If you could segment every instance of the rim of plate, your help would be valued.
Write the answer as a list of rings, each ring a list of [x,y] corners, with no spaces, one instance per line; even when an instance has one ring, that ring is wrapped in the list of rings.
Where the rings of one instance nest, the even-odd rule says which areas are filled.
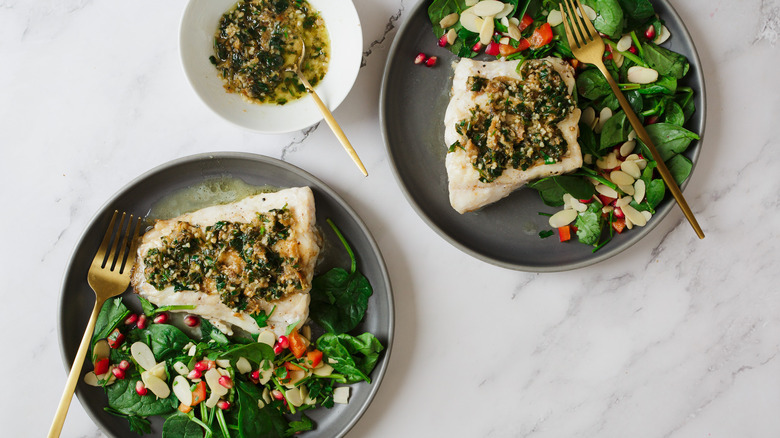
[[[476,248],[467,245],[445,231],[430,214],[428,210],[416,200],[413,192],[402,177],[388,137],[386,103],[390,73],[393,62],[401,49],[401,37],[411,25],[412,19],[430,4],[430,0],[423,0],[414,6],[400,27],[391,46],[383,72],[379,102],[379,115],[385,148],[391,163],[391,168],[397,183],[408,201],[424,222],[446,241],[463,252],[479,260],[507,269],[530,272],[559,272],[583,268],[609,259],[631,247],[657,227],[676,205],[669,195],[657,209],[653,220],[638,233],[630,236],[624,241],[606,251],[595,253],[593,257],[583,260],[560,265],[544,266],[516,263],[488,255]],[[675,21],[675,25],[679,25],[681,32],[674,33],[691,51],[690,63],[693,68],[686,79],[701,84],[701,88],[696,95],[702,103],[695,108],[702,128],[696,133],[701,137],[687,153],[692,162],[691,175],[679,186],[683,191],[690,182],[697,164],[706,129],[707,112],[706,86],[699,55],[689,31],[682,19],[668,0],[653,0],[653,5],[660,4]]]
[[[184,74],[195,93],[205,105],[224,120],[248,130],[271,134],[287,133],[303,129],[323,120],[323,116],[312,97],[307,95],[283,105],[257,104],[245,101],[236,93],[227,93],[216,70],[209,60],[209,56],[213,55],[213,36],[222,15],[236,4],[237,0],[190,0],[185,7],[179,26],[179,56]],[[315,88],[319,96],[332,112],[345,100],[355,82],[361,65],[363,40],[361,23],[354,5],[351,0],[306,0],[323,16],[330,39],[331,55],[326,76]]]
[[[384,299],[387,303],[387,344],[383,351],[383,355],[376,367],[372,372],[372,382],[368,388],[366,400],[338,433],[335,437],[343,437],[354,427],[374,400],[389,366],[395,331],[395,307],[389,273],[383,256],[375,239],[361,218],[343,198],[324,182],[301,168],[277,159],[257,154],[242,152],[220,152],[218,153],[201,153],[183,157],[163,163],[141,174],[126,184],[100,206],[86,224],[73,250],[63,275],[60,291],[59,308],[57,316],[58,338],[61,357],[67,373],[71,370],[73,360],[66,349],[65,331],[62,329],[64,322],[62,313],[67,295],[66,290],[77,259],[76,255],[90,237],[94,228],[102,219],[106,219],[106,212],[112,208],[118,200],[147,179],[167,170],[184,165],[215,160],[227,159],[257,162],[261,164],[273,166],[309,181],[320,191],[335,202],[352,220],[362,234],[371,250],[371,256],[375,258],[384,291]],[[100,429],[109,436],[115,436],[114,431],[107,428],[105,422],[97,416],[83,391],[83,383],[80,378],[75,393],[87,414]],[[80,338],[75,341],[73,356],[78,348]],[[86,272],[83,281],[86,283]],[[316,436],[316,429],[312,433]],[[90,288],[89,292],[94,296]]]

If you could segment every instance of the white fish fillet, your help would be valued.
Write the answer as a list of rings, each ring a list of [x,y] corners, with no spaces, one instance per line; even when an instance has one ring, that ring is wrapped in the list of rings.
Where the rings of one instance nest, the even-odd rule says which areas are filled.
[[[232,334],[232,326],[237,326],[251,333],[259,333],[261,329],[253,318],[245,312],[238,312],[222,303],[219,294],[187,290],[175,291],[172,285],[160,291],[147,282],[144,273],[144,257],[150,249],[162,247],[162,237],[170,235],[177,223],[181,221],[203,227],[212,225],[220,221],[239,223],[249,223],[260,213],[282,208],[286,205],[295,219],[291,227],[292,235],[296,239],[307,284],[311,283],[314,269],[321,247],[321,238],[315,226],[315,210],[313,192],[307,187],[285,189],[272,193],[266,193],[248,197],[233,203],[208,207],[167,220],[156,221],[155,227],[144,234],[138,248],[138,255],[131,282],[135,291],[157,306],[176,305],[195,305],[195,309],[186,311],[206,318],[228,334]],[[269,327],[278,335],[282,335],[290,324],[302,325],[308,317],[310,297],[308,287],[298,292],[290,294],[278,300],[262,302],[261,307],[270,316],[267,322]]]
[[[530,181],[544,177],[562,174],[579,168],[582,164],[582,156],[577,139],[579,132],[578,125],[581,110],[576,109],[557,125],[568,145],[568,149],[561,161],[551,164],[538,163],[530,167],[525,171],[508,167],[503,174],[490,183],[484,183],[479,180],[479,173],[474,169],[466,151],[460,148],[447,154],[445,163],[447,171],[450,203],[454,209],[460,213],[470,212],[497,201],[507,196]],[[489,79],[500,77],[522,79],[516,71],[519,61],[480,61],[464,58],[455,64],[453,82],[450,102],[445,113],[445,142],[447,148],[462,137],[455,131],[455,126],[460,120],[467,119],[470,115],[469,111],[477,105],[486,107],[487,98],[486,93],[478,94],[469,90],[466,84],[470,76],[477,76]],[[560,58],[549,57],[539,61],[550,63],[554,70],[558,72],[568,88],[569,94],[573,93],[575,85],[574,72],[571,66]]]

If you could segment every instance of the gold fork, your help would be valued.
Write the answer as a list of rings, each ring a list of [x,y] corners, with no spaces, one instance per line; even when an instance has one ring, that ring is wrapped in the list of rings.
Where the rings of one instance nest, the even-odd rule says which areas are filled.
[[[323,115],[324,119],[336,136],[348,154],[364,176],[368,176],[367,171],[352,145],[328,108],[321,99],[309,82],[302,73],[302,66],[306,52],[305,42],[301,38],[302,51],[297,63],[295,63],[294,67],[287,70],[295,73],[303,85],[312,96],[318,108]]]
[[[595,65],[604,76],[612,89],[639,139],[647,146],[656,162],[659,173],[686,217],[700,239],[705,237],[703,232],[677,184],[642,124],[634,112],[611,75],[606,68],[602,60],[605,48],[604,42],[588,18],[579,0],[563,0],[560,5],[565,30],[569,44],[573,53],[577,59],[583,62]],[[575,3],[581,15],[576,14]]]
[[[96,301],[90,319],[86,328],[67,380],[66,386],[49,432],[48,438],[58,437],[62,429],[72,398],[74,390],[80,376],[82,367],[89,347],[98,315],[106,300],[124,292],[128,287],[136,250],[141,221],[140,217],[135,219],[130,215],[125,227],[126,213],[122,213],[115,233],[115,223],[119,212],[115,211],[99,248],[93,260],[87,276],[88,283],[95,293]]]

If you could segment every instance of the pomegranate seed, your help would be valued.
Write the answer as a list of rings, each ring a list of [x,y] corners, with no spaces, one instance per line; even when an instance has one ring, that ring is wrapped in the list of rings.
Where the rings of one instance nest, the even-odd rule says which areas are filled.
[[[645,125],[651,125],[657,123],[659,118],[655,115],[654,115],[647,117],[645,120]]]
[[[148,391],[143,382],[139,380],[136,383],[135,389],[136,393],[140,396],[142,396],[146,395]]]
[[[123,369],[116,367],[112,369],[112,371],[113,375],[118,379],[122,380],[125,379],[125,370],[121,370]]]
[[[447,36],[445,33],[438,41],[438,46],[441,47],[446,47],[448,43]]]
[[[206,360],[201,360],[203,361],[196,362],[194,366],[194,370],[201,372],[208,370],[208,364]]]
[[[137,323],[137,328],[142,329],[143,329],[147,328],[148,324],[148,320],[146,316],[146,315],[141,314],[138,318]]]
[[[233,387],[233,383],[232,379],[228,376],[221,376],[218,380],[219,384],[224,387],[228,389],[232,388]]]
[[[633,54],[637,54],[638,52],[637,48],[636,47],[632,45],[629,49],[628,51]]]
[[[188,373],[187,378],[191,380],[198,379],[202,377],[202,372],[196,369],[194,369]]]
[[[259,380],[260,378],[260,371],[258,370],[253,370],[250,376],[253,380]]]
[[[655,38],[656,34],[655,27],[652,25],[650,25],[645,32],[645,35],[647,39],[652,40]]]
[[[169,316],[167,312],[163,312],[155,316],[155,317],[153,321],[157,324],[164,324],[168,322],[169,318]]]
[[[221,400],[217,402],[217,407],[218,407],[223,410],[226,410],[230,408],[231,406],[230,402],[229,402],[225,400]]]
[[[491,41],[485,50],[485,53],[488,55],[495,56],[499,54],[500,52],[500,48],[499,44],[493,41]]]
[[[131,314],[124,320],[124,324],[130,326],[134,324],[138,321],[139,317],[137,314]]]
[[[278,342],[283,349],[285,349],[289,347],[289,338],[283,335],[278,338]]]
[[[200,325],[200,319],[198,316],[194,315],[188,315],[184,318],[184,322],[187,326],[192,327],[196,327]]]
[[[579,202],[584,204],[588,204],[592,202],[594,200],[591,198],[587,198],[589,199],[580,199]]]
[[[123,360],[118,364],[118,368],[124,371],[128,370],[130,366],[130,362],[127,360]]]
[[[276,356],[283,352],[284,349],[281,346],[278,342],[274,345],[273,350]]]
[[[482,50],[483,46],[481,42],[477,42],[477,43],[473,45],[472,50],[472,51],[477,52],[478,52]]]
[[[620,218],[624,218],[625,216],[621,208],[617,207],[613,209],[614,215],[614,216]]]
[[[416,64],[420,64],[424,63],[427,59],[427,55],[421,52],[415,57],[414,62]]]
[[[271,391],[271,395],[274,399],[279,400],[283,400],[284,398],[284,396],[281,391],[275,389]]]
[[[425,63],[425,64],[427,67],[431,67],[435,66],[437,61],[437,57],[435,56],[431,56]]]

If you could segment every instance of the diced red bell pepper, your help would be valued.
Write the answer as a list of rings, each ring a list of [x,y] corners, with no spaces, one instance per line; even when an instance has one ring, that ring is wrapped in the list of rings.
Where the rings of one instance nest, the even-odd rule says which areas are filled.
[[[615,200],[615,198],[613,198],[606,196],[602,194],[597,195],[602,204],[602,205],[607,206],[612,204]]]
[[[559,227],[558,230],[559,238],[562,243],[571,239],[571,228],[569,225],[565,225],[567,226]]]
[[[521,20],[519,26],[518,26],[520,31],[522,31],[525,29],[533,23],[533,19],[530,15],[526,14],[525,13]]]
[[[321,362],[323,357],[323,352],[319,350],[316,349],[311,351],[307,352],[307,359],[309,363],[309,365],[313,368],[317,367]]]
[[[296,358],[301,358],[306,352],[307,346],[305,341],[303,337],[298,333],[297,329],[293,329],[293,330],[288,337],[290,343],[289,348],[290,350]]]
[[[94,365],[94,371],[95,375],[99,376],[104,374],[108,372],[109,366],[109,358],[105,358],[98,360]]]
[[[197,383],[195,387],[192,391],[192,401],[191,406],[195,406],[200,403],[206,399],[207,391],[206,382],[202,380]]]
[[[624,230],[626,226],[625,219],[623,218],[614,218],[611,224],[613,228],[616,232],[620,234]]]
[[[179,407],[178,408],[179,411],[186,414],[192,410],[192,407],[190,406],[185,405],[184,403],[180,403]]]
[[[527,49],[531,46],[527,39],[520,39],[516,48],[511,45],[507,44],[499,44],[499,52],[501,56],[507,56]]]
[[[530,46],[535,49],[542,47],[548,44],[552,41],[553,37],[552,29],[549,23],[545,23],[536,29],[535,29],[533,33],[529,39]]]
[[[107,341],[110,347],[114,349],[118,348],[123,342],[126,336],[116,327],[109,335],[107,338]]]

